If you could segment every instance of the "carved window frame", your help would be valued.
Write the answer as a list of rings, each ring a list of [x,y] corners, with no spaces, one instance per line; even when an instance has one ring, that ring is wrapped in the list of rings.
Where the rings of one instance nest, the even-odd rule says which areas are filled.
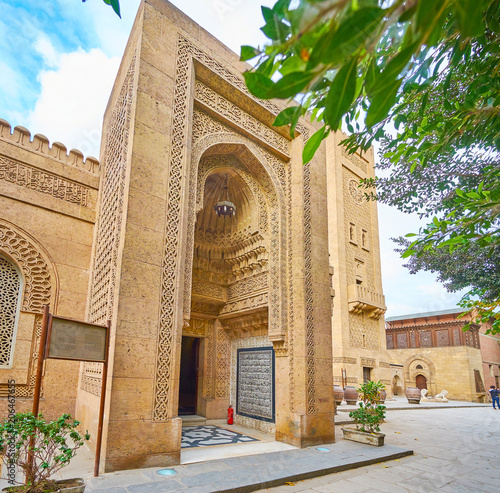
[[[10,351],[9,360],[8,364],[4,365],[0,364],[0,368],[1,370],[13,368],[13,363],[15,351],[15,345],[17,336],[20,314],[24,296],[24,277],[22,271],[14,260],[3,252],[0,250],[0,259],[4,260],[13,267],[17,274],[19,278],[19,284],[17,296],[15,314],[13,326],[12,331],[12,340],[9,351]]]

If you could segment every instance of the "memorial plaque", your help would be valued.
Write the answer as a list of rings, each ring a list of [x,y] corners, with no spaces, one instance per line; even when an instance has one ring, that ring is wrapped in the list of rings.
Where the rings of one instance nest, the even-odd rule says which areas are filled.
[[[238,349],[237,354],[237,392],[236,413],[240,415],[269,422],[275,422],[275,389],[274,384],[275,380],[274,351],[272,347],[267,347],[263,348],[250,348]]]
[[[51,316],[49,328],[47,358],[78,360],[85,361],[104,362],[106,353],[106,341],[107,327],[92,324],[69,319]]]

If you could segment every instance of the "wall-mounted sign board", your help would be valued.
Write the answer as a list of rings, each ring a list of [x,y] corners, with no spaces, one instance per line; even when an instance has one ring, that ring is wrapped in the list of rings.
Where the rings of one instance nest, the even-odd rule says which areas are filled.
[[[105,362],[106,358],[106,351],[107,327],[55,316],[50,315],[49,320],[46,357],[50,358],[72,360],[98,362]]]

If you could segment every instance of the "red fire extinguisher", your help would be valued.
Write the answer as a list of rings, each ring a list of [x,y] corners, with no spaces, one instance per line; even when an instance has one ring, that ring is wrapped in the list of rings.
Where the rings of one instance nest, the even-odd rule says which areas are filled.
[[[234,410],[231,405],[230,405],[228,409],[228,416],[227,423],[228,425],[232,425],[233,423]]]

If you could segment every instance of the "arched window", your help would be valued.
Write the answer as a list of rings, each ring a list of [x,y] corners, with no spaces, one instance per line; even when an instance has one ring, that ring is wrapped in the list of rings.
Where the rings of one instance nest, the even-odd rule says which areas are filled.
[[[0,368],[12,367],[13,353],[21,302],[22,288],[22,276],[16,265],[6,257],[0,256]]]
[[[423,366],[419,364],[419,365],[416,366],[416,369],[423,369]]]

